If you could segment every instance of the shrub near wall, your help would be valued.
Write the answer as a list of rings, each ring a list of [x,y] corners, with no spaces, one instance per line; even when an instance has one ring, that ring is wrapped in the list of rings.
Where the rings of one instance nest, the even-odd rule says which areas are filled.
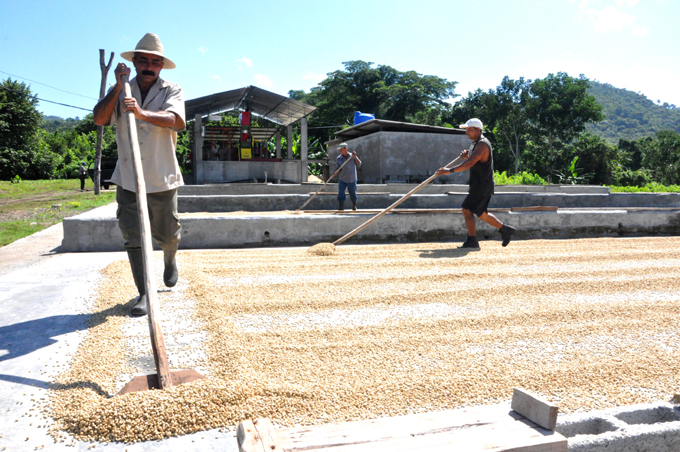
[[[547,185],[547,182],[537,174],[522,172],[515,175],[510,176],[504,171],[500,174],[497,170],[494,174],[494,182],[498,185]]]

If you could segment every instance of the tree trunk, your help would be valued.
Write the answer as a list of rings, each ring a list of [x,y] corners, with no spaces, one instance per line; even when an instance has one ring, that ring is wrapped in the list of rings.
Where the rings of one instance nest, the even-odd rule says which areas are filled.
[[[94,174],[94,191],[95,195],[100,195],[101,177],[101,158],[102,152],[103,130],[103,126],[97,126],[97,135]],[[107,75],[112,63],[114,53],[112,52],[107,66],[105,63],[105,49],[99,49],[100,55],[100,66],[102,74],[100,89],[100,94],[99,98],[100,100],[105,97],[105,92]]]

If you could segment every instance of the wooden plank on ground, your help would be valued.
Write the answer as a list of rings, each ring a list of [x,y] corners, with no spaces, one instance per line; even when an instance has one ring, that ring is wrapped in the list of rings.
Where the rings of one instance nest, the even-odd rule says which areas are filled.
[[[299,452],[404,452],[423,451],[434,452],[455,451],[478,452],[567,452],[567,440],[560,434],[538,426],[511,409],[508,404],[495,405],[401,416],[369,420],[277,429],[274,435],[264,432],[272,427],[268,420],[258,427],[263,420],[258,420],[254,426],[260,438],[269,435],[272,440],[266,447],[266,451]],[[243,452],[259,451],[262,449],[239,449]]]
[[[394,209],[386,214],[419,214],[426,213],[424,214],[439,213],[461,213],[463,209],[457,208],[453,209]],[[347,214],[376,214],[382,212],[382,210],[374,209],[359,209],[357,210],[346,210],[342,211],[334,210],[304,210],[303,213],[324,214],[334,213]],[[504,209],[506,212],[508,209]]]
[[[380,195],[389,195],[392,193],[388,192],[357,192],[358,197],[359,196]],[[327,195],[337,196],[337,191],[335,192],[322,192],[318,193],[319,196],[324,195],[329,196]],[[310,193],[308,194],[312,195],[315,193]]]
[[[278,437],[278,435],[269,419],[258,419],[253,422],[255,429],[256,429],[264,450],[270,452],[280,450],[276,448],[281,442]]]
[[[557,406],[531,393],[520,388],[514,388],[512,397],[511,408],[518,413],[523,416],[542,427],[547,429],[554,430],[557,420],[558,410]]]
[[[512,207],[511,210],[513,212],[536,211],[557,211],[559,207],[555,206],[530,206],[526,207]]]
[[[238,425],[236,433],[238,446],[240,452],[266,452],[263,445],[256,428],[251,420],[244,420]]]

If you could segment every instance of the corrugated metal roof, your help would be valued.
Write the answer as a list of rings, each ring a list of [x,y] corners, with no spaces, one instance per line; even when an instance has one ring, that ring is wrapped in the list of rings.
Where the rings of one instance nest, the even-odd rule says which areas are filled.
[[[185,101],[186,118],[190,119],[196,114],[207,115],[236,110],[245,111],[248,104],[250,105],[250,111],[256,115],[283,126],[287,126],[312,113],[317,108],[312,106],[284,96],[253,86],[227,91]]]
[[[425,133],[448,134],[465,134],[465,130],[460,129],[434,126],[385,120],[377,119],[373,119],[336,132],[335,132],[337,139],[342,140],[357,138],[363,136],[382,131],[401,132],[416,132]]]

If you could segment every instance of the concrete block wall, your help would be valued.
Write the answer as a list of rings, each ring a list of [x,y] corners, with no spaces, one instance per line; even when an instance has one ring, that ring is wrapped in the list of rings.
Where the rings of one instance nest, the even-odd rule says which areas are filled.
[[[590,412],[583,414],[562,415],[558,417],[558,421],[555,431],[568,438],[568,451],[573,452],[675,452],[680,451],[680,408],[664,401],[614,409]]]
[[[362,167],[359,171],[358,178],[360,183],[406,182],[413,181],[419,183],[431,176],[437,169],[448,164],[458,156],[463,149],[467,149],[472,142],[464,135],[400,132],[377,132],[372,134],[347,141],[350,153],[356,151],[362,162]],[[456,173],[448,176],[442,176],[438,178],[440,183],[468,183],[469,173]],[[328,149],[330,175],[337,169],[335,162],[339,151],[333,146]]]
[[[284,180],[283,181],[295,182],[301,180],[301,161],[266,162],[268,161],[202,161],[202,170],[203,182],[208,184],[213,183],[243,181],[249,181],[255,179],[264,180],[266,171],[268,181]]]

